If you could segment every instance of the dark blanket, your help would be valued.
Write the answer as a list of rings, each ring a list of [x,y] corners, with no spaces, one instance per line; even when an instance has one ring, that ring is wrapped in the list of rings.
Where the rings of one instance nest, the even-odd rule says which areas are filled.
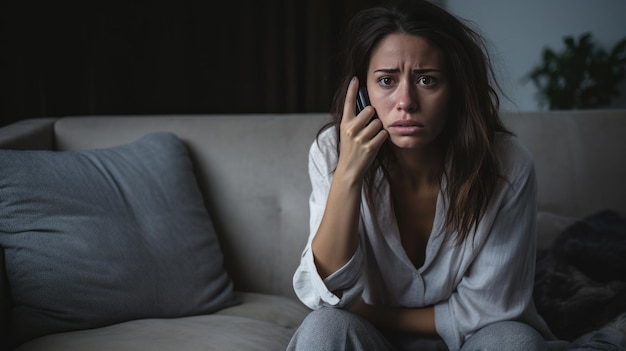
[[[551,249],[538,254],[537,262],[534,297],[538,311],[558,338],[571,341],[587,333],[601,328],[626,311],[626,219],[614,211],[606,210],[592,215],[570,226],[558,236]]]
[[[598,350],[607,351],[626,351],[626,313],[623,313],[614,320],[598,330],[590,332],[578,338],[567,347],[566,351],[594,351]]]

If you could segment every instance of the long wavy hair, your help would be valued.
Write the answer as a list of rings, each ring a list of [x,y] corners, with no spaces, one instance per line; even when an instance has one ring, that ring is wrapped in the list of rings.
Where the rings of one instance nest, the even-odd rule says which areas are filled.
[[[345,49],[341,54],[344,64],[340,82],[333,98],[331,109],[332,121],[323,127],[319,132],[333,125],[339,130],[347,88],[352,77],[356,75],[360,82],[366,82],[367,70],[372,51],[380,40],[393,33],[403,33],[420,36],[443,51],[447,76],[450,82],[449,115],[444,129],[436,141],[443,165],[439,177],[440,185],[445,178],[444,194],[448,205],[446,220],[448,227],[456,233],[457,244],[463,242],[478,225],[493,197],[501,177],[493,144],[496,133],[513,134],[506,129],[499,116],[499,99],[497,93],[501,91],[495,80],[484,38],[466,22],[434,4],[424,0],[398,1],[361,11],[350,21],[344,35]],[[378,170],[389,181],[389,169],[393,159],[388,141],[381,149],[365,177],[366,191],[371,196],[376,193]]]

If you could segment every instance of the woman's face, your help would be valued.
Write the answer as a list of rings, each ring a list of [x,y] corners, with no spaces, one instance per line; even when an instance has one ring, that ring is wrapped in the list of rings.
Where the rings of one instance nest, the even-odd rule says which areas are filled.
[[[400,33],[394,33],[383,38],[373,50],[367,72],[367,87],[371,105],[375,108],[378,117],[389,134],[392,144],[401,149],[421,149],[430,144],[441,133],[447,120],[448,108],[449,85],[446,77],[444,56],[441,50],[431,45],[424,39],[418,36]]]

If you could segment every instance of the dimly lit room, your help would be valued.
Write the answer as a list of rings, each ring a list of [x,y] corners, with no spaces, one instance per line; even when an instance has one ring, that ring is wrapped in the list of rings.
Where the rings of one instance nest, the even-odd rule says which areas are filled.
[[[232,351],[445,350],[626,350],[626,113],[626,3],[622,0],[472,0],[236,0],[217,3],[195,0],[138,2],[8,0],[0,6],[0,347],[6,351],[140,350]]]

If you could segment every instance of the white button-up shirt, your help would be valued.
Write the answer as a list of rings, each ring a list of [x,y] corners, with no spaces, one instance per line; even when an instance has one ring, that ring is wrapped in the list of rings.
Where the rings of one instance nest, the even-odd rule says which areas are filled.
[[[310,199],[310,236],[301,256],[301,262],[293,278],[294,290],[302,302],[311,309],[327,306],[346,308],[360,299],[369,304],[401,307],[422,307],[434,305],[436,330],[451,350],[458,350],[466,338],[484,326],[496,321],[517,320],[527,323],[548,338],[552,336],[546,324],[537,313],[532,298],[534,282],[536,247],[536,186],[533,160],[526,149],[512,136],[498,135],[495,142],[496,151],[505,180],[501,181],[493,199],[473,235],[458,246],[445,221],[447,202],[443,191],[438,196],[432,231],[426,247],[425,262],[417,269],[407,256],[401,243],[399,230],[391,204],[389,183],[383,182],[378,199],[371,201],[362,190],[361,213],[359,225],[360,242],[354,256],[340,269],[324,279],[318,275],[310,245],[322,218],[337,161],[335,129],[329,128],[321,134],[319,140],[312,143],[309,155],[309,172],[312,188]],[[341,298],[332,291],[342,291]]]

